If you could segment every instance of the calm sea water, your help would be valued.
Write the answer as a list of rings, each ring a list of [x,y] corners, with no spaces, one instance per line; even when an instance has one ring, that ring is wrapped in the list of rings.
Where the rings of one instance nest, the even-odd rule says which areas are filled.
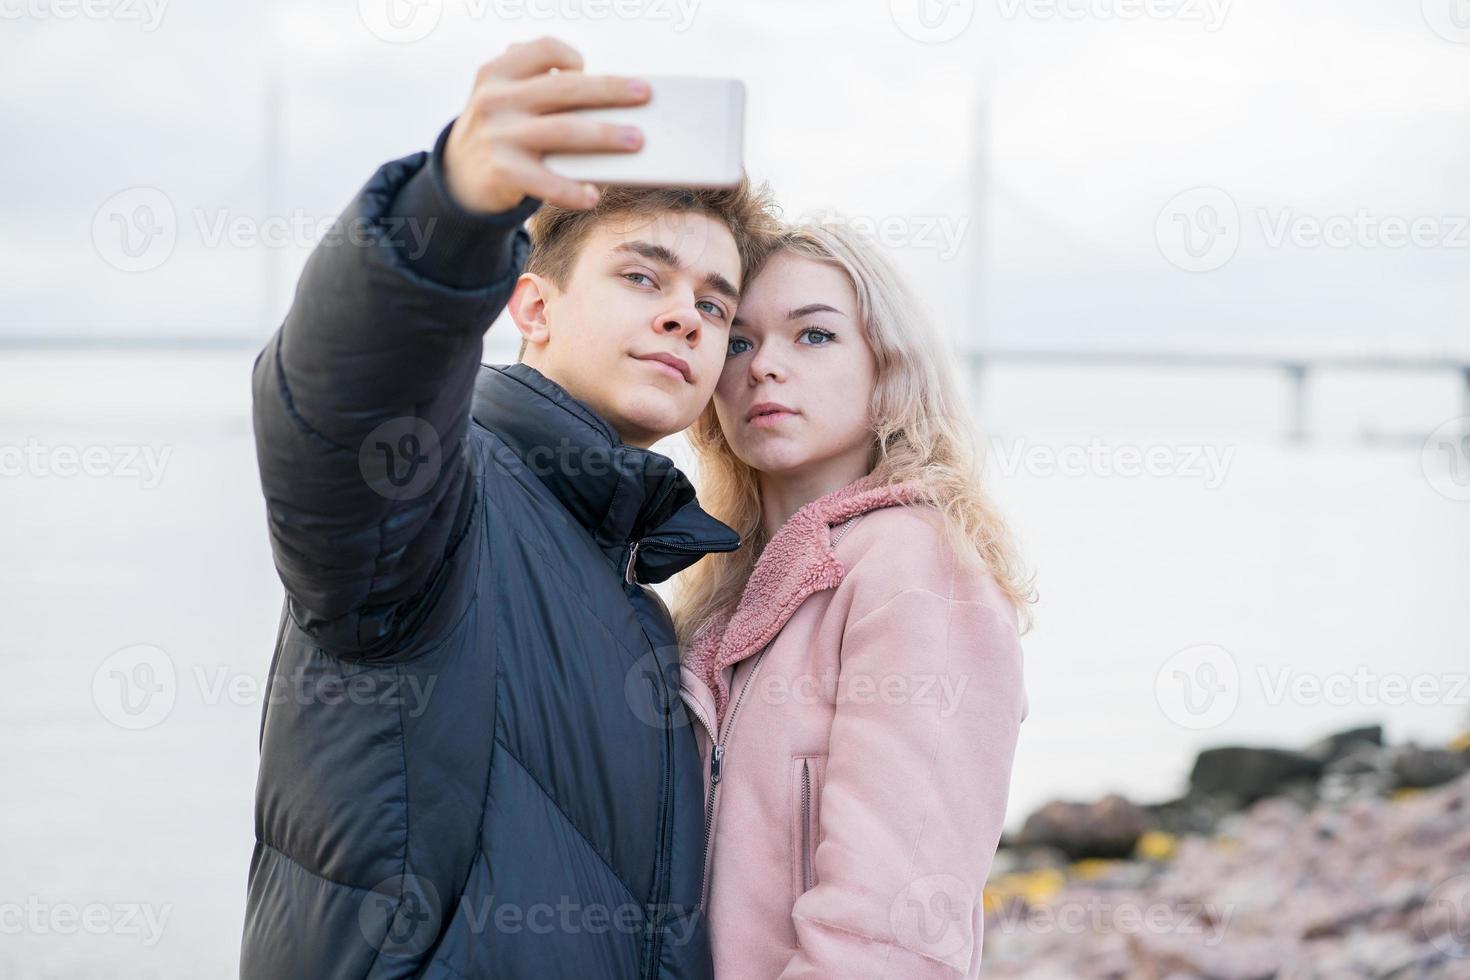
[[[1147,800],[1178,793],[1197,749],[1226,741],[1295,744],[1348,724],[1384,721],[1392,738],[1444,739],[1466,723],[1470,570],[1470,503],[1453,499],[1453,474],[1424,468],[1423,439],[1460,409],[1452,380],[1328,378],[1313,393],[1319,442],[1295,448],[1276,438],[1286,400],[1277,378],[1009,370],[988,377],[982,402],[996,436],[993,488],[1038,575],[1037,627],[1024,639],[1030,705],[1011,785],[1011,825],[1051,796],[1086,798],[1114,789]],[[0,570],[5,616],[0,655],[9,670],[2,718],[6,804],[0,811],[0,902],[7,911],[0,977],[124,977],[229,976],[235,968],[245,895],[260,696],[281,598],[266,543],[248,416],[250,353],[117,355],[9,353],[0,367],[0,447],[33,447],[23,474],[0,477],[6,523]],[[172,673],[171,707],[163,718],[120,711],[113,671],[157,664],[160,651]],[[1405,437],[1369,446],[1346,437],[1363,429]],[[62,476],[70,450],[94,472]]]

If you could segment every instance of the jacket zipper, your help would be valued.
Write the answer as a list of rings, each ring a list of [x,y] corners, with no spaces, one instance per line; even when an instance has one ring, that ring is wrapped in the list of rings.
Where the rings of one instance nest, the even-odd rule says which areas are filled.
[[[700,906],[702,912],[707,904],[710,869],[710,856],[714,817],[726,743],[729,739],[738,710],[746,691],[751,683],[770,644],[769,642],[758,654],[732,705],[722,733],[718,733],[692,697],[688,703],[704,728],[712,744],[710,768],[711,785],[706,800],[702,866],[703,870]],[[835,546],[862,515],[858,514],[848,519],[832,532],[831,546]],[[809,809],[809,775],[804,761],[803,775],[804,809]],[[808,821],[804,819],[803,839],[805,844]],[[803,864],[803,880],[807,872]]]
[[[803,891],[809,890],[812,886],[812,876],[810,866],[810,843],[811,779],[808,759],[803,758],[802,762],[801,777],[800,812],[801,823],[800,844],[801,871]]]
[[[671,855],[666,853],[669,846],[669,811],[671,806],[673,754],[671,709],[664,711],[664,745],[663,788],[659,819],[659,832],[657,840],[658,863],[655,868],[653,920],[653,934],[647,977],[651,980],[657,980],[661,972],[661,946],[665,926],[661,909],[663,896],[667,893],[667,882]],[[662,680],[662,671],[659,671],[663,697],[668,698],[671,694]]]
[[[759,669],[762,659],[769,648],[769,644],[758,653],[750,671],[742,684],[718,738],[713,727],[697,707],[694,713],[699,719],[712,743],[710,770],[711,785],[706,800],[702,866],[703,870],[700,906],[702,911],[707,903],[710,866],[710,855],[715,811],[725,752],[725,746],[730,737],[739,708],[746,692]]]

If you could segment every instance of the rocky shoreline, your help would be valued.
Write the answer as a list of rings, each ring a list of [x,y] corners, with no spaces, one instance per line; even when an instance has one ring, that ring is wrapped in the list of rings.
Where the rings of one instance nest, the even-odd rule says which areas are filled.
[[[1004,838],[985,891],[985,977],[1039,980],[1317,980],[1467,980],[1470,976],[1470,732],[1444,747],[1385,746],[1380,726],[1336,733],[1300,750],[1227,745],[1199,753],[1185,795],[1162,804],[1138,805],[1116,794],[1091,803],[1053,801],[1030,815],[1017,836]]]

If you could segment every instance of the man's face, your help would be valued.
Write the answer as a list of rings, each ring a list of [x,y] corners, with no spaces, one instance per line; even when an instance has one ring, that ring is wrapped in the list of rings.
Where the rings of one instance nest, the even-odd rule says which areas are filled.
[[[584,241],[563,290],[543,277],[523,276],[518,295],[532,278],[541,302],[512,301],[513,315],[528,341],[524,360],[605,418],[628,444],[644,447],[690,426],[710,400],[725,360],[728,333],[738,298],[741,266],[733,235],[723,222],[703,214],[663,212],[652,216],[613,216],[596,224]]]

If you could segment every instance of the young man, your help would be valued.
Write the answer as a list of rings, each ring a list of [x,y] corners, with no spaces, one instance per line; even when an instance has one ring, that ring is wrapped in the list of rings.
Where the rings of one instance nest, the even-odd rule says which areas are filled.
[[[241,974],[243,978],[706,978],[712,973],[700,899],[703,856],[702,771],[677,690],[677,652],[666,610],[644,583],[660,582],[710,552],[737,548],[738,535],[700,510],[687,478],[648,445],[689,425],[709,400],[719,375],[740,285],[771,220],[768,202],[745,185],[731,191],[597,191],[547,171],[542,153],[637,148],[620,129],[570,114],[575,107],[642,103],[648,90],[627,79],[584,75],[576,51],[551,39],[514,47],[481,69],[468,105],[432,150],[382,166],[344,215],[351,243],[319,247],[306,266],[289,316],[256,361],[253,383],[256,442],[274,555],[287,595],[264,720]],[[481,367],[481,334],[505,306],[524,337],[522,364]]]

